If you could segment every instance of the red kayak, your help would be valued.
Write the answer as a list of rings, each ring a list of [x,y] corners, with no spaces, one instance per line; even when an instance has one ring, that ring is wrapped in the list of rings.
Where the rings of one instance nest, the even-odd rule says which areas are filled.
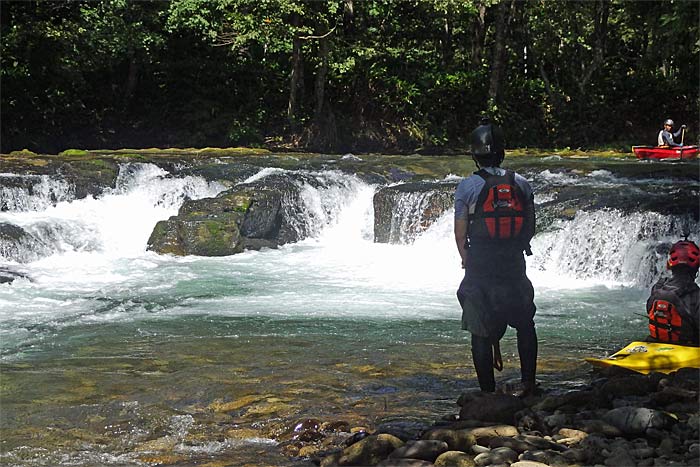
[[[697,158],[700,150],[697,146],[681,146],[677,147],[661,146],[632,146],[632,149],[637,158],[641,160],[693,160]]]

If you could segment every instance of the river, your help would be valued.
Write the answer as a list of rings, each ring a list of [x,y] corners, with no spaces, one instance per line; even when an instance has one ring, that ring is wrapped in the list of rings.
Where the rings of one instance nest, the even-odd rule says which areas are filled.
[[[312,235],[297,243],[224,257],[174,257],[146,251],[146,242],[156,222],[176,214],[183,200],[215,196],[226,187],[196,176],[174,176],[151,164],[137,164],[122,172],[116,188],[96,198],[73,199],[70,185],[46,177],[33,192],[2,191],[7,210],[0,212],[0,221],[20,226],[41,240],[5,261],[28,276],[0,286],[0,461],[5,465],[28,466],[244,465],[312,465],[309,461],[284,455],[284,441],[298,421],[310,418],[372,428],[390,420],[432,420],[456,411],[455,401],[462,391],[477,386],[471,365],[467,333],[460,330],[460,310],[454,295],[462,274],[452,234],[451,209],[420,233],[397,244],[374,243],[372,199],[378,187],[354,175],[332,170],[307,172],[325,181],[322,187],[305,187],[303,199]],[[677,240],[685,228],[697,242],[697,220],[649,211],[625,212],[613,208],[577,212],[570,220],[556,220],[535,237],[527,264],[536,292],[536,323],[540,343],[539,380],[544,387],[573,388],[590,375],[583,356],[600,356],[645,335],[644,303],[650,286],[662,271],[665,253],[656,246]],[[629,180],[604,169],[583,173],[556,173],[533,164],[526,173],[536,189],[536,204],[547,203],[561,186],[634,188],[639,198],[669,185],[680,185],[697,196],[698,180],[653,179]],[[505,367],[500,382],[519,377],[514,332],[509,330],[502,344]],[[264,168],[254,178],[287,170]]]

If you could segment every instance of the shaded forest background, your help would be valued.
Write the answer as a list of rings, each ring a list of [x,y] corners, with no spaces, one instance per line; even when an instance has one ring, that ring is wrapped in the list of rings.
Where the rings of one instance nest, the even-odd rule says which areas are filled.
[[[654,143],[662,120],[668,117],[689,125],[689,138],[697,145],[700,77],[699,1],[391,0],[341,0],[319,1],[280,0],[64,1],[1,1],[1,37],[1,152],[26,148],[36,152],[54,153],[68,148],[272,146],[332,152],[397,151],[444,151],[465,146],[465,138],[480,116],[487,113],[504,126],[509,147],[596,147]]]

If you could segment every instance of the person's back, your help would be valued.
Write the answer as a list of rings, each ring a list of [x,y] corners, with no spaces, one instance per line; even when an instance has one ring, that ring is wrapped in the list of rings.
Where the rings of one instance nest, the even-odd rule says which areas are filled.
[[[509,325],[517,330],[518,349],[521,363],[521,379],[525,394],[534,392],[536,383],[537,338],[533,318],[536,311],[533,287],[526,275],[523,251],[529,252],[529,242],[534,233],[535,219],[532,189],[525,178],[499,166],[505,156],[503,137],[500,128],[483,120],[481,125],[471,133],[471,154],[480,170],[462,180],[455,193],[455,238],[465,273],[456,295],[462,308],[462,327],[472,334],[472,355],[480,388],[488,393],[495,390],[493,367],[502,368],[498,342]]]
[[[700,345],[700,289],[695,281],[700,263],[700,250],[692,241],[681,241],[673,244],[666,267],[672,272],[672,277],[662,277],[653,287],[646,305],[649,321],[649,335],[648,340],[653,341],[695,346]]]

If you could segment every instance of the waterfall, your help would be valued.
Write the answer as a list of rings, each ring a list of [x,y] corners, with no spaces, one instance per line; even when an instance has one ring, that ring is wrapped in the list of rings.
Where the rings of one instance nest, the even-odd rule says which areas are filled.
[[[0,213],[0,223],[6,223],[23,231],[11,238],[6,235],[0,235],[0,255],[7,260],[18,262],[29,262],[50,254],[73,252],[100,252],[118,256],[138,254],[145,250],[146,241],[155,222],[174,214],[185,199],[214,196],[225,188],[218,183],[210,183],[198,177],[171,178],[168,173],[152,164],[135,163],[121,166],[116,188],[107,191],[98,199],[91,197],[72,201],[69,195],[73,189],[64,181],[52,181],[42,178],[47,189],[33,193],[6,190],[3,194],[12,193],[16,196],[13,210]],[[49,199],[52,193],[57,196],[55,205]]]
[[[0,188],[0,194],[5,211],[0,212],[0,258],[26,264],[54,254],[91,253],[117,258],[143,255],[148,238],[156,222],[174,215],[185,200],[213,197],[225,189],[223,185],[192,176],[176,177],[152,164],[133,163],[121,165],[115,188],[106,190],[99,198],[72,199],[74,188],[63,180],[46,176],[1,175],[14,181]],[[454,180],[377,187],[340,171],[295,171],[265,167],[240,185],[267,184],[283,191],[280,210],[298,240],[311,239],[329,247],[344,248],[353,243],[364,249],[367,242],[392,243],[410,249],[411,254],[428,256],[436,251],[447,261],[456,254],[452,230]],[[535,256],[528,258],[530,271],[549,277],[552,284],[563,277],[591,282],[647,288],[664,272],[668,248],[687,230],[696,235],[700,230],[696,220],[651,212],[625,212],[614,208],[590,211],[578,211],[572,220],[557,219],[546,231],[537,235],[532,242]],[[597,173],[583,181],[606,182],[609,175]]]
[[[74,199],[74,187],[62,179],[47,175],[30,175],[0,174],[0,211],[37,211],[44,210],[57,203],[70,201]]]
[[[275,168],[265,168],[239,185],[238,188],[250,185],[262,188],[273,186],[280,192],[280,213],[283,219],[282,224],[285,229],[293,231],[287,236],[294,241],[318,237],[327,229],[337,223],[341,214],[347,207],[368,185],[355,176],[336,171],[294,171]]]
[[[455,185],[451,183],[440,183],[436,184],[422,183],[396,185],[380,189],[374,197],[375,225],[375,241],[384,243],[405,244],[411,244],[435,222],[453,204]]]
[[[591,212],[578,212],[572,221],[557,220],[552,229],[536,236],[532,243],[535,254],[531,261],[532,267],[540,271],[544,271],[553,276],[562,275],[579,279],[618,283],[641,288],[649,288],[664,271],[670,245],[681,238],[684,232],[690,225],[690,232],[697,234],[700,230],[697,222],[689,219],[649,212],[642,212],[625,214],[620,211],[607,209]]]

